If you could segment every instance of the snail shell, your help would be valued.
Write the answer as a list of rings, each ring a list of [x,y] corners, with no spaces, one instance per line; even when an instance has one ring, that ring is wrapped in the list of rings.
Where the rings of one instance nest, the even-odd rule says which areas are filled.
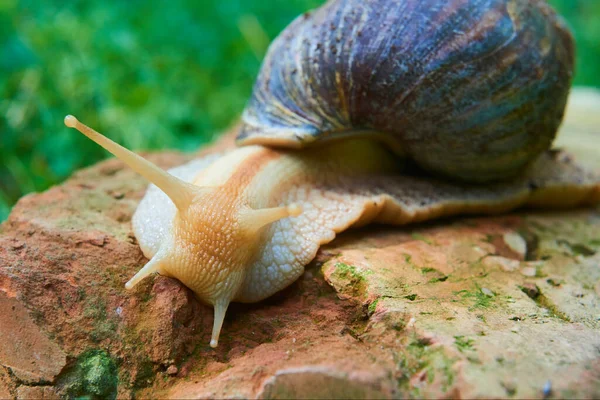
[[[271,45],[243,117],[243,127],[237,143],[301,147],[320,140],[358,135],[368,135],[386,140],[397,153],[406,154],[422,167],[436,173],[472,182],[482,182],[514,176],[551,144],[561,121],[572,77],[574,46],[572,36],[560,17],[542,0],[332,0],[317,10],[297,18]]]

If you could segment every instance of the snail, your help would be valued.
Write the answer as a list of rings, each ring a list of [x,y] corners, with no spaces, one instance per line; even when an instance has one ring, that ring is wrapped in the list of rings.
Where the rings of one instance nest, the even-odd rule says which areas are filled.
[[[316,254],[320,246],[333,240],[338,232],[370,223],[404,224],[457,214],[501,213],[521,206],[571,207],[600,201],[600,177],[565,153],[549,149],[561,121],[570,86],[573,64],[573,39],[559,17],[541,0],[331,0],[320,8],[297,18],[270,46],[242,120],[238,142],[241,146],[220,155],[198,159],[167,172],[91,129],[69,114],[64,121],[109,151],[152,183],[131,220],[141,250],[150,260],[125,286],[130,289],[152,272],[176,278],[192,290],[200,300],[214,307],[214,320],[210,346],[216,347],[229,302],[258,302],[292,284]]]

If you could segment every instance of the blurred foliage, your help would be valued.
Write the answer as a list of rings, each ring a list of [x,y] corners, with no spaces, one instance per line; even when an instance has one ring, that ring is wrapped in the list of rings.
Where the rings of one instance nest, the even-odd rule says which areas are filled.
[[[224,0],[90,1],[0,0],[0,201],[0,221],[5,219],[12,204],[25,193],[42,190],[64,179],[73,171],[109,156],[103,149],[63,125],[64,114],[71,113],[130,149],[196,149],[230,124],[243,109],[268,44],[296,15],[321,4],[323,0]],[[577,85],[600,85],[600,0],[550,0],[573,26],[578,44]]]

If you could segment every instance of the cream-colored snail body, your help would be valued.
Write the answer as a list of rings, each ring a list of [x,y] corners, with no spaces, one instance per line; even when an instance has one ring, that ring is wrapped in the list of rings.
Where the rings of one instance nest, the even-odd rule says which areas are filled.
[[[546,4],[537,0],[419,0],[332,1],[310,15],[299,18],[272,44],[245,115],[239,142],[250,145],[198,160],[166,172],[68,116],[65,125],[77,128],[153,183],[133,216],[132,226],[141,248],[150,261],[125,285],[128,289],[153,272],[180,279],[202,301],[215,307],[211,347],[216,345],[229,302],[257,302],[294,283],[322,245],[347,228],[374,222],[402,224],[461,213],[498,213],[520,206],[568,207],[600,201],[600,177],[559,152],[547,152],[562,116],[571,76],[572,46],[570,37]],[[426,169],[461,180],[482,181],[511,177],[507,181],[480,186],[450,182],[408,169],[397,154],[409,157]],[[308,142],[316,144],[300,150],[268,148],[262,145],[301,147]],[[402,61],[414,56],[412,65]]]

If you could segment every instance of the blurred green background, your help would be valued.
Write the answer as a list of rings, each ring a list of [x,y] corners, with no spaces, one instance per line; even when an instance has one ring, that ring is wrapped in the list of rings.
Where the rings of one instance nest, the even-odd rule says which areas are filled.
[[[0,195],[0,222],[6,218],[12,205],[24,194],[42,190],[65,179],[76,169],[89,165],[109,156],[103,149],[63,125],[64,114],[71,113],[130,149],[168,149],[194,150],[229,126],[242,111],[269,42],[297,15],[320,4],[322,0],[228,0],[86,1],[0,0]],[[576,85],[600,86],[600,0],[549,0],[574,28],[578,49]]]

